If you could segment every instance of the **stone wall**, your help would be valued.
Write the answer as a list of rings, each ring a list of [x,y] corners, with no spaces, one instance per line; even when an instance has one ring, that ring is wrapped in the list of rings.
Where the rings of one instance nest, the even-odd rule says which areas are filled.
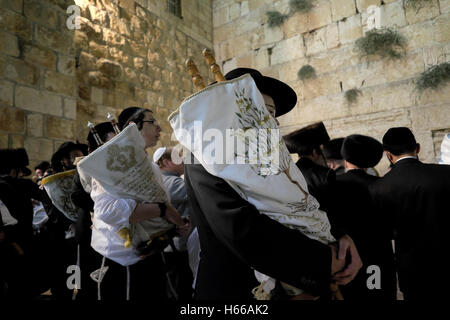
[[[430,0],[423,8],[416,10],[405,5],[403,0],[315,0],[313,9],[307,13],[297,13],[289,18],[280,27],[268,28],[266,12],[276,10],[284,14],[289,12],[289,0],[268,1],[262,0],[213,0],[214,47],[217,59],[221,61],[224,71],[243,66],[257,68],[264,74],[278,78],[290,84],[297,92],[299,100],[295,109],[280,119],[283,134],[317,121],[323,120],[332,138],[358,133],[365,134],[381,139],[386,130],[393,126],[409,126],[422,146],[421,159],[432,162],[439,156],[439,139],[444,131],[450,131],[450,85],[436,92],[426,92],[420,96],[414,89],[414,80],[427,66],[450,60],[450,0]],[[367,8],[370,4],[380,7],[381,27],[392,27],[408,39],[406,58],[394,61],[387,61],[374,57],[362,59],[354,48],[356,40],[364,35],[367,30]],[[315,79],[299,81],[297,71],[305,64],[313,65],[317,75]],[[356,104],[349,105],[344,98],[344,92],[355,87],[360,88],[362,93]],[[382,172],[388,165],[384,159],[380,166]]]
[[[88,132],[87,121],[98,122],[106,121],[107,112],[118,114],[124,107],[136,105],[151,108],[163,131],[159,145],[170,143],[170,128],[167,117],[193,89],[192,82],[184,67],[184,61],[189,55],[194,58],[202,74],[212,80],[200,53],[204,47],[212,48],[212,13],[210,0],[196,0],[182,1],[182,19],[167,12],[165,0],[0,0],[0,148],[13,147],[25,147],[29,154],[32,165],[42,160],[47,160],[64,140],[85,140]],[[66,25],[67,17],[66,9],[74,3],[81,8],[80,29],[70,30]]]

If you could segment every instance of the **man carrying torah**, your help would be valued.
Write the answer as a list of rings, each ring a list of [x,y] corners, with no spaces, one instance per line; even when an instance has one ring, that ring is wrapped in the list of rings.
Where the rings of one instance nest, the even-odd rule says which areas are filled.
[[[189,226],[182,219],[178,212],[168,205],[168,197],[163,187],[159,170],[150,160],[144,150],[156,144],[161,130],[150,110],[131,106],[120,113],[118,126],[122,131],[82,160],[77,164],[81,182],[86,189],[90,189],[90,195],[94,202],[93,226],[91,246],[105,258],[99,273],[94,277],[99,283],[99,299],[139,300],[146,299],[166,299],[166,283],[161,252],[167,244],[161,239],[177,228],[179,233],[185,233]],[[162,247],[151,246],[156,243],[160,243]]]
[[[255,278],[254,269],[261,284],[253,293],[257,299],[294,298],[306,299],[320,296],[324,298],[330,293],[330,282],[343,285],[351,281],[356,275],[362,264],[354,244],[349,236],[336,234],[336,245],[325,213],[319,210],[319,204],[308,192],[305,180],[291,159],[280,137],[267,145],[261,144],[245,136],[252,128],[259,129],[259,140],[265,142],[277,126],[275,118],[290,111],[296,104],[296,94],[289,86],[275,79],[263,76],[256,70],[240,68],[226,74],[227,81],[217,83],[186,99],[178,109],[169,118],[177,138],[183,146],[189,150],[201,164],[186,164],[185,173],[186,185],[193,212],[193,219],[198,228],[202,250],[196,289],[196,299],[252,299],[252,289],[259,285]],[[244,150],[227,145],[221,153],[221,147],[229,142],[228,132],[239,141],[244,141]],[[246,161],[256,155],[271,158],[272,152],[279,153],[274,164],[266,161]],[[198,127],[199,123],[207,137],[199,145]],[[222,145],[218,134],[211,138],[213,131],[228,137]],[[197,143],[191,143],[191,136]]]

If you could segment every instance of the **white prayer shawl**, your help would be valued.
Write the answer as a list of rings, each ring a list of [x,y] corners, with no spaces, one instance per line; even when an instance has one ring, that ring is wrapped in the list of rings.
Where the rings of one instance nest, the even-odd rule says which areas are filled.
[[[139,203],[168,202],[168,197],[161,183],[156,177],[155,170],[145,151],[145,142],[142,137],[135,124],[128,126],[120,133],[112,139],[78,162],[77,166],[81,181],[85,189],[90,190],[90,185],[93,178],[103,189],[103,190],[112,196],[119,199],[132,199]],[[131,244],[136,247],[143,242],[146,242],[154,236],[164,232],[172,228],[173,224],[169,223],[165,218],[156,218],[136,223],[131,225]],[[125,245],[130,245],[126,240]]]
[[[293,161],[280,135],[267,142],[267,136],[278,131],[275,119],[269,115],[262,96],[249,74],[236,79],[215,84],[186,99],[176,111],[170,115],[169,120],[178,141],[189,150],[209,173],[225,180],[245,199],[255,206],[259,211],[286,226],[298,230],[310,238],[326,243],[335,241],[330,232],[330,224],[325,212],[319,210],[319,204],[315,198],[307,193],[307,183],[300,171]],[[264,137],[257,143],[245,142],[245,133],[249,132],[248,128],[264,129],[258,133]],[[232,148],[227,137],[227,129],[234,129],[233,133],[229,134],[245,144],[248,152],[236,150],[236,146]],[[255,164],[247,163],[258,151],[261,156]],[[270,278],[257,273],[258,280],[262,281]],[[201,130],[197,129],[200,124]]]
[[[78,219],[80,208],[73,204],[71,199],[71,195],[73,184],[73,178],[77,170],[69,170],[60,173],[54,174],[43,179],[42,180],[41,184],[46,191],[54,206],[61,212],[70,220],[74,223]]]

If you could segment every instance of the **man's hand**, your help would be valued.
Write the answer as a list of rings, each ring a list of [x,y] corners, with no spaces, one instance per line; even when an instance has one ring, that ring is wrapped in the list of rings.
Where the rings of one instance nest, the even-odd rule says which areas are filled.
[[[338,248],[336,244],[333,244],[329,245],[332,251],[332,255],[331,274],[332,276],[339,272],[343,270],[345,266],[345,260],[342,260],[338,259]]]
[[[176,209],[171,206],[167,206],[165,216],[168,221],[174,224],[178,227],[181,227],[185,225],[185,223],[182,218],[181,216]]]
[[[339,247],[338,260],[344,263],[347,261],[349,265],[346,265],[345,269],[333,275],[333,280],[335,280],[338,285],[345,285],[352,281],[356,276],[358,272],[361,268],[363,264],[353,241],[348,235],[345,235],[339,239]]]

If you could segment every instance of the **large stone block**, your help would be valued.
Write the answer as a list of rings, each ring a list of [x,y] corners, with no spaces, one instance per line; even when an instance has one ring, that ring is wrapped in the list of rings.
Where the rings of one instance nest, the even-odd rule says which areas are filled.
[[[119,0],[119,6],[128,10],[132,12],[136,11],[135,10],[135,1],[133,0]]]
[[[59,55],[58,60],[57,67],[57,71],[63,74],[70,76],[74,76],[75,74],[75,67],[76,65],[75,58],[70,56]]]
[[[346,18],[352,16],[356,14],[356,8],[355,3],[356,2],[352,1],[330,0],[332,17],[332,21],[338,21],[344,18]]]
[[[69,140],[73,139],[74,135],[74,126],[75,122],[71,120],[67,120],[62,118],[56,117],[47,117],[46,122],[46,136],[51,138],[58,139]]]
[[[440,14],[438,0],[430,0],[428,1],[423,1],[419,6],[415,8],[409,5],[405,5],[405,9],[406,19],[408,22],[408,24],[413,24],[425,21],[434,18]]]
[[[76,91],[77,85],[74,77],[68,76],[57,72],[51,71],[47,71],[45,74],[45,89],[61,94],[72,96],[76,96]]]
[[[58,18],[56,10],[48,6],[43,5],[42,1],[32,0],[25,0],[24,9],[24,13],[26,18],[32,21],[37,22],[51,28],[56,29],[58,24]]]
[[[123,48],[126,44],[126,39],[118,33],[108,29],[104,29],[103,32],[103,40],[106,44],[116,46],[120,48]]]
[[[9,59],[3,59],[0,55],[0,75],[7,79],[13,80],[23,84],[34,85],[36,84],[38,79],[39,75],[37,68],[22,60],[13,58]]]
[[[265,45],[272,44],[276,43],[280,41],[284,38],[283,30],[280,28],[271,28],[266,24],[264,25],[263,34],[261,38],[260,38],[258,42],[259,42],[260,46]]]
[[[217,27],[227,23],[230,21],[229,13],[230,7],[228,6],[226,6],[214,11],[213,12],[213,27]]]
[[[27,110],[47,114],[58,116],[62,116],[62,104],[61,97],[49,92],[45,91],[41,91],[26,87],[21,86],[17,86],[15,90],[15,103],[16,107]]]
[[[439,5],[441,13],[449,13],[450,11],[450,0],[439,0]]]
[[[111,60],[112,60],[121,64],[131,66],[133,61],[131,56],[125,52],[117,48],[112,47],[109,50]]]
[[[74,99],[64,98],[63,108],[63,114],[65,118],[71,119],[75,120],[77,115],[76,100]]]
[[[39,114],[35,114],[33,113],[27,115],[27,135],[29,136],[38,137],[42,137],[43,135],[43,115]]]
[[[308,31],[308,15],[305,13],[298,13],[300,12],[296,13],[290,17],[283,23],[282,28],[285,37],[288,38],[292,37],[296,35],[304,33]]]
[[[332,22],[331,10],[331,6],[329,1],[320,0],[314,2],[314,7],[308,14],[308,26],[309,30],[313,30],[327,25]]]
[[[3,8],[9,9],[15,11],[19,13],[22,13],[23,4],[23,0],[0,0],[0,7]]]
[[[122,74],[122,66],[119,64],[113,61],[105,59],[99,59],[97,62],[97,66],[100,71],[105,75],[108,77],[113,78],[119,78]]]
[[[14,88],[13,83],[7,81],[1,80],[0,81],[0,105],[3,106],[11,106],[13,105],[14,93]]]
[[[358,14],[349,18],[344,21],[339,21],[338,24],[340,43],[344,44],[356,41],[356,40],[362,36],[361,16],[362,15]]]
[[[438,17],[433,21],[433,25],[435,30],[434,35],[434,40],[439,43],[446,43],[450,42],[450,13],[446,13]]]
[[[24,141],[24,146],[27,151],[30,160],[45,160],[49,161],[52,155],[54,150],[53,145],[53,141],[48,139],[28,137],[26,137]]]
[[[327,49],[327,44],[326,35],[327,27],[325,27],[316,30],[305,35],[306,55],[309,56],[318,53]]]
[[[68,55],[74,55],[75,51],[73,37],[73,33],[66,33],[58,32],[54,30],[48,28],[41,25],[36,25],[35,30],[34,36],[37,43],[43,46]]]
[[[109,25],[109,18],[108,13],[104,10],[102,10],[94,6],[90,5],[88,8],[90,15],[92,23],[93,22],[107,28]]]
[[[21,135],[10,134],[10,145],[9,143],[10,148],[14,149],[19,148],[24,148],[24,137],[25,136]]]
[[[11,11],[7,9],[2,9],[0,12],[0,29],[3,29],[22,38],[27,40],[31,40],[32,36],[32,23],[23,16],[15,12]]]
[[[107,45],[99,44],[99,43],[94,41],[90,41],[89,44],[89,52],[93,55],[99,58],[109,58],[109,48]]]
[[[326,27],[326,45],[328,49],[332,49],[338,47],[340,44],[339,37],[339,33],[338,24],[336,23],[332,23]]]
[[[9,146],[9,137],[7,133],[2,133],[4,134],[0,134],[0,148],[3,149],[7,149]]]
[[[368,7],[373,5],[376,6],[380,6],[382,1],[383,0],[356,0],[356,4],[358,12],[361,13],[365,12],[366,11]]]
[[[408,42],[407,51],[413,51],[422,48],[431,46],[434,42],[434,38],[438,35],[435,34],[436,31],[435,26],[432,21],[424,21],[426,22],[406,26],[400,29],[400,33],[405,36]]]
[[[397,1],[380,7],[380,19],[381,27],[398,28],[406,25],[407,23],[403,6],[401,1]]]
[[[45,67],[51,70],[55,70],[57,58],[55,54],[50,50],[41,46],[25,45],[23,51],[24,58],[25,60]]]
[[[18,38],[15,36],[5,32],[1,31],[0,32],[0,42],[1,44],[0,49],[0,53],[1,53],[15,57],[19,56],[20,52],[18,44]]]
[[[305,54],[305,50],[302,35],[298,35],[291,38],[278,42],[272,51],[272,55],[270,57],[270,61],[271,65],[274,65],[288,61],[303,57]]]
[[[426,106],[420,106],[410,109],[411,118],[414,131],[422,129],[432,130],[449,128],[450,120],[450,105],[447,99],[446,103],[438,105]]]
[[[105,88],[109,89],[113,87],[113,83],[112,80],[105,76],[102,72],[98,71],[92,71],[87,74],[89,84],[96,87]]]
[[[4,107],[0,107],[0,130],[8,132],[13,132],[17,133],[20,132],[20,133],[24,132],[25,126],[25,116],[24,111],[16,108]]]

